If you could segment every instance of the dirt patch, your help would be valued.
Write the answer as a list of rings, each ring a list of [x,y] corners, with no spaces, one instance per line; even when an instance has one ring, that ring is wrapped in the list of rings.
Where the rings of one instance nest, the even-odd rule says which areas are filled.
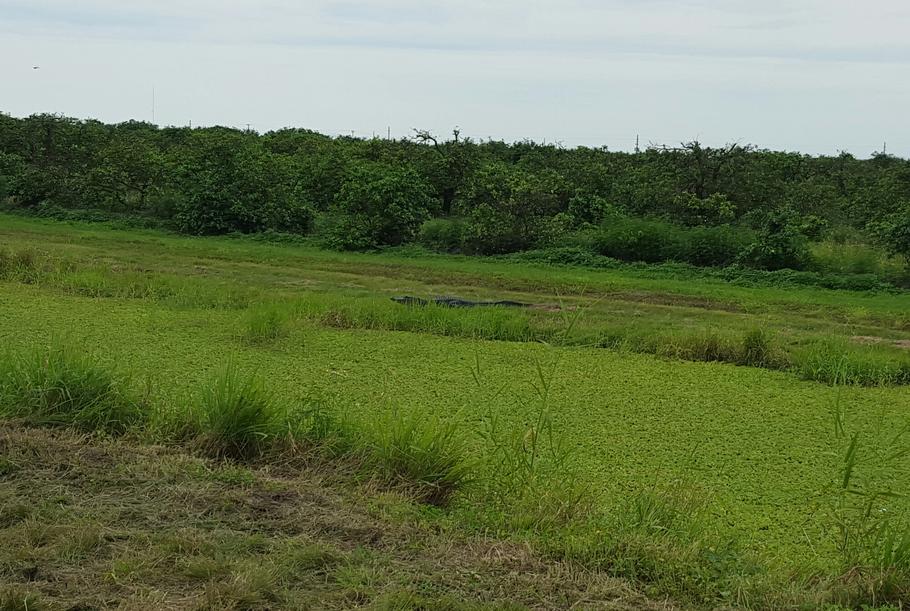
[[[894,346],[894,347],[906,350],[910,350],[910,340],[898,340],[890,339],[874,336],[852,336],[851,340],[857,343],[866,345],[883,344]]]
[[[698,296],[669,293],[645,292],[613,292],[603,294],[603,298],[611,300],[669,306],[684,307],[739,313],[744,311],[740,305],[736,303]]]

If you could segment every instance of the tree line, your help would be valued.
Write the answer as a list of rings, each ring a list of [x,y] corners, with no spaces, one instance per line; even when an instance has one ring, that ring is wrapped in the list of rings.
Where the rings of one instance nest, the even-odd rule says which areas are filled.
[[[895,253],[910,254],[910,161],[884,154],[861,160],[847,154],[820,156],[765,150],[738,144],[715,148],[693,142],[630,153],[597,148],[569,148],[532,142],[475,141],[455,131],[445,139],[421,130],[399,140],[332,137],[305,129],[283,129],[262,134],[223,127],[162,127],[136,121],[114,124],[43,114],[20,119],[0,113],[0,200],[5,207],[38,213],[60,210],[91,210],[153,222],[189,234],[278,232],[314,236],[333,249],[366,249],[417,242],[435,250],[486,255],[575,243],[618,260],[682,261],[700,265],[740,264],[769,269],[804,266],[809,239],[858,239],[878,243]]]

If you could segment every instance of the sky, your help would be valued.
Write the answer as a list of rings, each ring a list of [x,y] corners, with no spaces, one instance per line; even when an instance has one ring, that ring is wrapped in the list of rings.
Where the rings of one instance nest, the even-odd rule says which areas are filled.
[[[0,111],[20,117],[43,111],[113,122],[135,119],[166,125],[227,125],[264,131],[294,126],[338,135],[407,137],[418,127],[444,136],[456,128],[476,139],[523,140],[631,151],[638,137],[641,147],[697,140],[714,147],[733,142],[822,155],[848,151],[863,158],[879,150],[910,158],[910,3],[905,0],[440,0],[181,0],[0,0]]]

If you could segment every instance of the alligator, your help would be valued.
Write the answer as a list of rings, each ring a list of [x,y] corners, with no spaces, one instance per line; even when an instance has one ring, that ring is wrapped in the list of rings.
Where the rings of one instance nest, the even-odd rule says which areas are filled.
[[[403,305],[414,306],[426,306],[432,304],[445,307],[451,307],[455,308],[464,307],[494,306],[507,307],[529,307],[530,304],[507,300],[491,301],[474,301],[453,297],[436,297],[430,300],[411,296],[398,296],[390,298],[395,302]]]

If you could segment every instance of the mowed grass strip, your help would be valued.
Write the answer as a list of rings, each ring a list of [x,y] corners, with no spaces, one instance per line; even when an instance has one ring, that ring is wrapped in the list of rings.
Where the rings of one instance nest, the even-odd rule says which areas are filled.
[[[212,462],[175,450],[86,437],[59,430],[26,429],[0,424],[0,454],[3,458],[0,493],[0,609],[98,608],[177,609],[475,609],[565,608],[578,604],[620,609],[673,609],[672,603],[648,600],[623,580],[543,559],[526,545],[431,529],[407,498],[358,486],[330,469],[281,470]]]

